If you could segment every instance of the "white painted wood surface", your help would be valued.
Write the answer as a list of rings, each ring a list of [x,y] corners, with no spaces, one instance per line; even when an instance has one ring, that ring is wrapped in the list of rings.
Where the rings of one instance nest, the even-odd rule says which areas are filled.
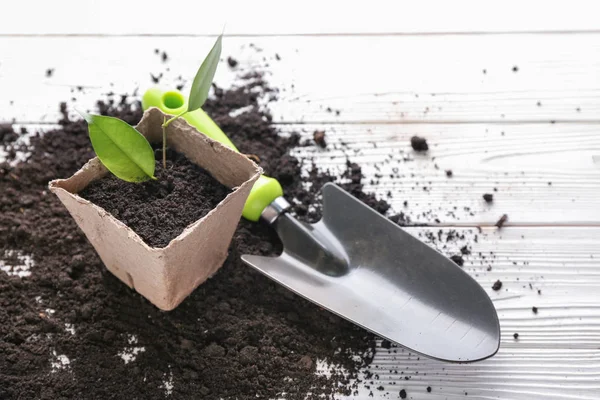
[[[415,222],[453,226],[484,226],[482,234],[475,228],[463,228],[468,238],[479,236],[464,266],[489,292],[499,312],[503,334],[500,353],[485,362],[468,365],[449,365],[402,353],[378,352],[374,366],[385,391],[373,390],[375,398],[397,398],[401,387],[414,399],[472,398],[477,399],[600,399],[600,107],[600,34],[597,13],[589,11],[594,2],[448,2],[370,2],[368,7],[306,2],[290,9],[279,3],[257,3],[263,13],[252,12],[247,4],[222,2],[210,11],[217,15],[228,15],[227,32],[241,37],[225,37],[223,54],[241,61],[235,72],[222,63],[217,74],[217,83],[228,86],[237,72],[251,67],[267,70],[269,81],[281,90],[277,101],[268,104],[283,132],[299,131],[308,139],[317,128],[326,130],[329,149],[299,148],[297,155],[324,168],[336,168],[344,164],[341,147],[349,148],[369,179],[380,173],[379,184],[366,187],[385,196],[389,189],[394,210],[407,212]],[[224,20],[196,21],[197,4],[181,3],[171,19],[147,1],[145,10],[121,1],[122,14],[108,14],[118,2],[90,2],[78,17],[67,17],[64,10],[77,10],[72,1],[37,4],[38,13],[31,14],[29,1],[10,3],[12,18],[0,25],[0,121],[12,119],[38,127],[56,122],[56,104],[75,95],[77,107],[88,108],[107,91],[123,93],[151,86],[150,74],[164,73],[164,83],[173,85],[179,75],[190,77],[213,40],[202,35],[219,33]],[[413,133],[427,137],[431,148],[427,156],[414,154],[407,143]],[[509,226],[500,231],[490,227],[503,212],[509,215]],[[488,207],[480,196],[487,191],[495,194],[494,204]],[[153,49],[166,50],[171,61],[164,65]],[[496,278],[505,283],[500,293],[490,290]],[[441,228],[408,228],[416,235]],[[448,254],[458,251],[458,245],[439,249]],[[277,18],[266,18],[267,10],[279,10]],[[45,78],[46,68],[55,68],[53,78]],[[405,371],[401,378],[386,370]],[[446,177],[444,169],[453,169],[453,178]],[[435,214],[418,216],[429,209]]]
[[[600,122],[600,33],[580,34],[436,35],[357,37],[337,36],[224,38],[224,58],[232,54],[239,61],[238,72],[252,68],[266,69],[273,85],[281,90],[279,100],[271,105],[277,123],[443,123],[507,123],[536,122],[541,123]],[[69,99],[72,87],[83,86],[87,93],[131,90],[137,86],[146,87],[151,84],[150,75],[164,73],[165,83],[181,75],[189,79],[214,41],[214,37],[2,37],[0,44],[0,85],[2,110],[12,102],[11,116],[21,120],[38,120],[60,99]],[[217,71],[216,82],[224,85],[231,81],[233,74],[224,63]],[[154,52],[156,48],[167,51],[170,61],[165,65]],[[55,69],[53,78],[45,78],[46,67]],[[339,115],[327,111],[327,107],[340,111]]]
[[[599,30],[600,26],[596,17],[594,0],[578,0],[551,2],[542,0],[489,2],[474,0],[456,0],[451,2],[432,0],[372,0],[367,3],[338,0],[307,0],[295,3],[275,0],[264,0],[249,2],[234,0],[205,1],[183,0],[172,3],[156,0],[134,1],[108,0],[87,0],[83,3],[76,0],[57,0],[50,2],[31,0],[20,0],[3,4],[3,14],[9,15],[0,26],[0,34],[106,34],[195,35],[218,34],[226,23],[228,33],[239,35],[413,33],[432,32],[461,32],[568,31]]]
[[[370,185],[383,195],[392,190],[395,210],[407,212],[416,223],[493,225],[502,214],[509,214],[509,224],[541,225],[587,225],[600,223],[600,164],[592,158],[600,154],[600,33],[580,35],[565,34],[463,35],[357,37],[287,37],[225,38],[225,56],[232,55],[241,62],[233,72],[224,62],[217,73],[217,82],[224,86],[231,84],[236,73],[256,67],[268,71],[267,79],[280,90],[278,101],[268,103],[283,131],[303,131],[308,138],[315,129],[325,129],[330,145],[326,151],[308,147],[303,153],[324,167],[342,165],[346,161],[335,147],[344,143],[357,153],[351,158],[363,164],[368,175],[380,174],[379,185]],[[191,76],[214,39],[210,38],[155,38],[151,37],[41,38],[4,37],[0,41],[0,111],[18,122],[55,122],[58,117],[57,104],[74,96],[78,99],[69,106],[90,109],[106,92],[127,93],[152,86],[150,75],[164,73],[163,82],[174,87],[177,76]],[[413,153],[408,142],[414,133],[429,138],[431,149],[426,156]],[[496,201],[490,207],[481,198],[484,192],[495,193]],[[153,49],[167,50],[170,61],[164,64]],[[45,77],[46,68],[55,68],[52,78]],[[396,168],[390,161],[408,158]],[[444,173],[447,168],[455,173],[449,180]],[[401,206],[406,199],[409,203],[408,210]],[[434,214],[421,215],[431,209]]]
[[[487,290],[495,304],[501,321],[502,339],[500,352],[492,358],[479,363],[464,365],[454,365],[431,360],[398,350],[394,353],[383,349],[377,354],[371,371],[378,374],[382,385],[392,394],[388,398],[395,398],[402,387],[412,399],[450,399],[468,394],[466,398],[485,399],[597,399],[600,386],[600,305],[597,298],[600,291],[600,228],[563,227],[559,228],[521,227],[498,231],[490,227],[479,234],[476,229],[459,229],[473,245],[471,255],[466,257],[465,268]],[[411,233],[424,238],[427,231],[437,233],[438,229],[410,228]],[[495,293],[490,287],[499,278],[503,283],[502,289]],[[538,307],[538,313],[533,315],[532,306]],[[425,392],[427,385],[432,387],[432,393]],[[399,376],[389,370],[405,372]],[[473,236],[478,234],[478,242],[473,242]],[[513,333],[519,333],[519,338],[515,341]],[[406,375],[411,376],[410,381],[403,380]],[[439,249],[447,252],[453,249]]]
[[[494,225],[502,214],[510,216],[507,225],[597,225],[600,221],[600,166],[591,158],[600,152],[600,125],[586,124],[435,124],[420,123],[411,125],[397,124],[352,125],[330,124],[284,125],[283,131],[301,131],[308,141],[315,130],[326,130],[329,146],[326,150],[312,146],[299,149],[296,153],[303,157],[312,158],[321,168],[344,169],[346,160],[343,154],[350,154],[350,159],[360,164],[367,177],[366,187],[386,199],[389,191],[393,196],[388,199],[396,212],[402,211],[411,218],[413,223],[424,223],[434,225]],[[415,154],[410,147],[410,137],[415,134],[428,138],[430,149],[427,155]],[[490,205],[481,198],[484,193],[494,194],[494,202]],[[445,170],[453,171],[452,177],[447,177]]]

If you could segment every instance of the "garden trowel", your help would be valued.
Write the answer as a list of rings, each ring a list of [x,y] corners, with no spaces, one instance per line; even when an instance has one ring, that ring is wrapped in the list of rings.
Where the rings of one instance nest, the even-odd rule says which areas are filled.
[[[284,247],[282,254],[276,257],[249,255],[241,256],[244,262],[301,296],[362,327],[384,338],[423,355],[446,361],[469,362],[487,358],[495,354],[499,348],[500,330],[497,314],[492,301],[480,285],[456,264],[334,184],[328,183],[322,188],[323,216],[319,222],[310,224],[299,221],[288,212],[290,205],[284,198],[280,184],[273,178],[263,176],[255,183],[242,214],[248,220],[266,222],[277,231]],[[178,115],[187,109],[186,99],[179,91],[165,91],[154,87],[144,94],[142,104],[144,109],[157,107],[167,114]],[[202,109],[182,116],[193,126],[206,135],[236,150],[234,145]]]

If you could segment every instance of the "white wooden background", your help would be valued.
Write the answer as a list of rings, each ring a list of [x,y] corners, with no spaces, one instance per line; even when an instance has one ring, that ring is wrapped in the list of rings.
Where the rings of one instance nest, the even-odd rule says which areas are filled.
[[[190,77],[225,22],[224,55],[240,60],[237,71],[255,66],[269,71],[268,80],[281,90],[279,100],[269,105],[282,131],[300,130],[308,139],[316,128],[326,130],[329,149],[304,148],[296,155],[314,158],[322,168],[343,166],[342,142],[370,176],[381,172],[380,185],[368,188],[383,195],[392,190],[392,205],[400,212],[406,199],[414,221],[464,231],[471,242],[479,227],[484,227],[464,267],[488,290],[498,310],[503,332],[500,352],[490,360],[468,365],[453,365],[380,350],[375,363],[385,391],[373,394],[395,399],[402,387],[412,399],[447,399],[466,396],[477,399],[600,399],[600,68],[600,21],[591,1],[508,1],[497,2],[371,1],[355,7],[344,2],[303,1],[295,5],[272,1],[204,3],[180,0],[169,10],[165,2],[72,1],[22,1],[3,4],[4,16],[0,29],[0,121],[14,120],[31,128],[48,128],[57,118],[56,103],[77,96],[77,107],[88,108],[105,92],[130,92],[150,86],[150,73],[164,73],[163,83],[173,83],[179,75]],[[427,137],[431,149],[427,156],[413,154],[407,141],[414,133]],[[215,78],[222,87],[232,84],[234,73],[223,63]],[[504,212],[510,217],[506,228],[498,232],[492,225]],[[384,372],[393,368],[414,377],[406,382]],[[480,196],[496,188],[494,205],[487,206]],[[164,65],[153,49],[167,50],[170,61]],[[424,238],[426,231],[441,229],[412,227],[407,230]],[[498,294],[490,289],[496,278],[505,283]],[[52,78],[45,77],[46,68],[56,69]],[[443,170],[452,169],[455,175],[448,179]],[[79,85],[83,92],[70,93]],[[535,316],[531,306],[540,308]]]

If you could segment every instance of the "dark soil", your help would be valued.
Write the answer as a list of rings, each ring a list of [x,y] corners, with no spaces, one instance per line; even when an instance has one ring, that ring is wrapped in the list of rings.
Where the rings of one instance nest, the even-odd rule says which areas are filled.
[[[277,255],[282,249],[275,232],[263,225],[241,220],[230,248],[230,256],[216,275],[197,289],[175,311],[163,313],[108,272],[83,234],[57,198],[46,190],[49,179],[69,177],[93,156],[85,121],[68,119],[65,105],[60,106],[64,114],[59,129],[32,136],[28,160],[12,166],[7,163],[0,164],[0,259],[14,265],[20,254],[32,257],[31,275],[23,278],[0,271],[0,399],[164,399],[170,387],[173,399],[266,399],[280,396],[303,400],[310,391],[313,398],[331,397],[334,392],[352,393],[347,381],[372,360],[375,344],[373,335],[300,298],[243,264],[240,254]],[[299,201],[294,210],[300,218],[319,218],[318,192],[324,183],[340,178],[314,169],[303,179],[300,161],[288,154],[300,142],[297,135],[279,136],[268,115],[259,109],[257,98],[270,93],[263,82],[254,75],[251,80],[234,90],[214,90],[217,97],[208,101],[204,108],[232,139],[243,153],[257,154],[266,173],[280,180],[288,197]],[[362,191],[362,174],[359,165],[349,163],[343,188],[382,213],[390,205]],[[138,102],[129,105],[124,95],[120,102],[98,103],[101,114],[117,116],[134,125],[141,118]],[[330,377],[315,374],[317,360],[325,360],[348,370],[344,375],[336,367]],[[3,128],[4,147],[9,148],[15,133]],[[126,364],[119,353],[137,351],[135,359]],[[229,112],[249,105],[252,109],[232,118]],[[302,188],[303,180],[313,183],[307,192]],[[316,210],[306,212],[312,204]]]
[[[229,57],[227,58],[227,62],[229,66],[229,67],[234,68],[238,65],[238,61],[235,59],[231,57]]]
[[[163,74],[161,72],[160,74],[154,75],[155,74],[150,74],[152,82],[156,84],[158,84],[162,78]]]
[[[322,148],[324,148],[326,147],[325,132],[323,131],[314,131],[313,136],[314,141],[316,144]]]
[[[67,104],[59,105],[64,115],[58,129],[32,136],[30,147],[14,141],[26,132],[17,132],[7,125],[0,126],[0,146],[8,153],[7,161],[14,161],[18,149],[31,151],[27,161],[15,164],[0,163],[0,260],[7,265],[23,264],[23,256],[32,257],[31,275],[22,278],[0,271],[0,399],[165,399],[273,399],[331,399],[336,393],[355,394],[359,384],[368,390],[378,377],[376,366],[369,367],[375,354],[375,336],[298,297],[240,262],[241,254],[278,255],[282,249],[278,237],[269,227],[241,220],[230,247],[230,255],[219,272],[190,295],[176,310],[163,313],[109,273],[59,200],[47,190],[48,180],[69,177],[93,156],[85,121],[67,119]],[[267,174],[280,180],[287,198],[294,200],[292,213],[306,221],[316,221],[321,215],[320,190],[324,183],[335,181],[351,194],[384,215],[389,212],[390,204],[364,191],[362,167],[347,158],[345,171],[333,173],[316,168],[309,159],[300,160],[290,155],[295,148],[306,145],[296,133],[279,133],[261,104],[278,94],[266,85],[259,73],[250,72],[230,91],[213,85],[214,96],[203,107],[241,150],[259,163]],[[456,253],[456,244],[462,247],[456,261],[469,261],[469,246],[463,246],[467,240],[477,241],[479,236],[443,229],[420,232],[419,236],[448,253]],[[98,103],[98,112],[136,124],[141,117],[140,104],[124,95],[119,99]],[[404,201],[404,211],[389,218],[400,225],[414,224],[408,202]],[[327,377],[315,373],[321,359],[332,365]],[[382,341],[383,353],[405,352],[388,341]],[[402,156],[384,162],[410,162],[409,158]],[[366,380],[350,383],[362,370]],[[421,217],[439,222],[431,211]],[[347,157],[357,154],[341,147]],[[393,196],[410,196],[395,190]],[[244,113],[231,113],[244,107]],[[126,363],[123,352],[131,356]],[[401,370],[406,380],[412,378]]]
[[[499,228],[502,228],[507,221],[508,220],[508,216],[507,214],[503,214],[500,218],[496,223],[495,226]]]
[[[418,152],[423,152],[427,151],[429,147],[428,146],[426,139],[418,136],[413,136],[411,139],[411,145],[413,149],[414,150]]]
[[[500,280],[498,280],[493,284],[492,288],[494,291],[498,291],[502,288],[503,284]]]
[[[13,129],[12,125],[8,124],[0,124],[0,144],[9,144],[13,142],[18,139],[19,135]]]
[[[131,183],[123,181],[110,174],[104,178],[93,182],[81,192],[80,196],[103,208],[131,228],[148,244],[153,247],[165,247],[189,225],[203,217],[223,200],[231,190],[212,177],[207,171],[188,160],[183,154],[167,149],[167,169],[162,168],[162,149],[154,152],[157,159],[154,176],[158,179],[140,183]]]
[[[457,264],[457,265],[462,267],[464,264],[464,258],[460,255],[454,255],[450,257],[451,260]]]
[[[488,203],[492,203],[493,201],[493,194],[492,194],[487,193],[483,195],[483,199]]]

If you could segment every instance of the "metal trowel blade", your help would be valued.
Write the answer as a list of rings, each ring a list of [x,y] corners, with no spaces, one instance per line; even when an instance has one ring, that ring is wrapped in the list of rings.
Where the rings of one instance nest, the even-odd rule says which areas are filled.
[[[496,311],[488,295],[478,283],[453,262],[346,192],[334,184],[328,184],[323,187],[323,219],[315,224],[301,223],[288,214],[281,214],[274,224],[284,245],[283,253],[279,257],[243,256],[243,261],[294,292],[328,310],[384,338],[423,355],[444,361],[469,362],[485,359],[495,354],[499,348],[500,330]]]

